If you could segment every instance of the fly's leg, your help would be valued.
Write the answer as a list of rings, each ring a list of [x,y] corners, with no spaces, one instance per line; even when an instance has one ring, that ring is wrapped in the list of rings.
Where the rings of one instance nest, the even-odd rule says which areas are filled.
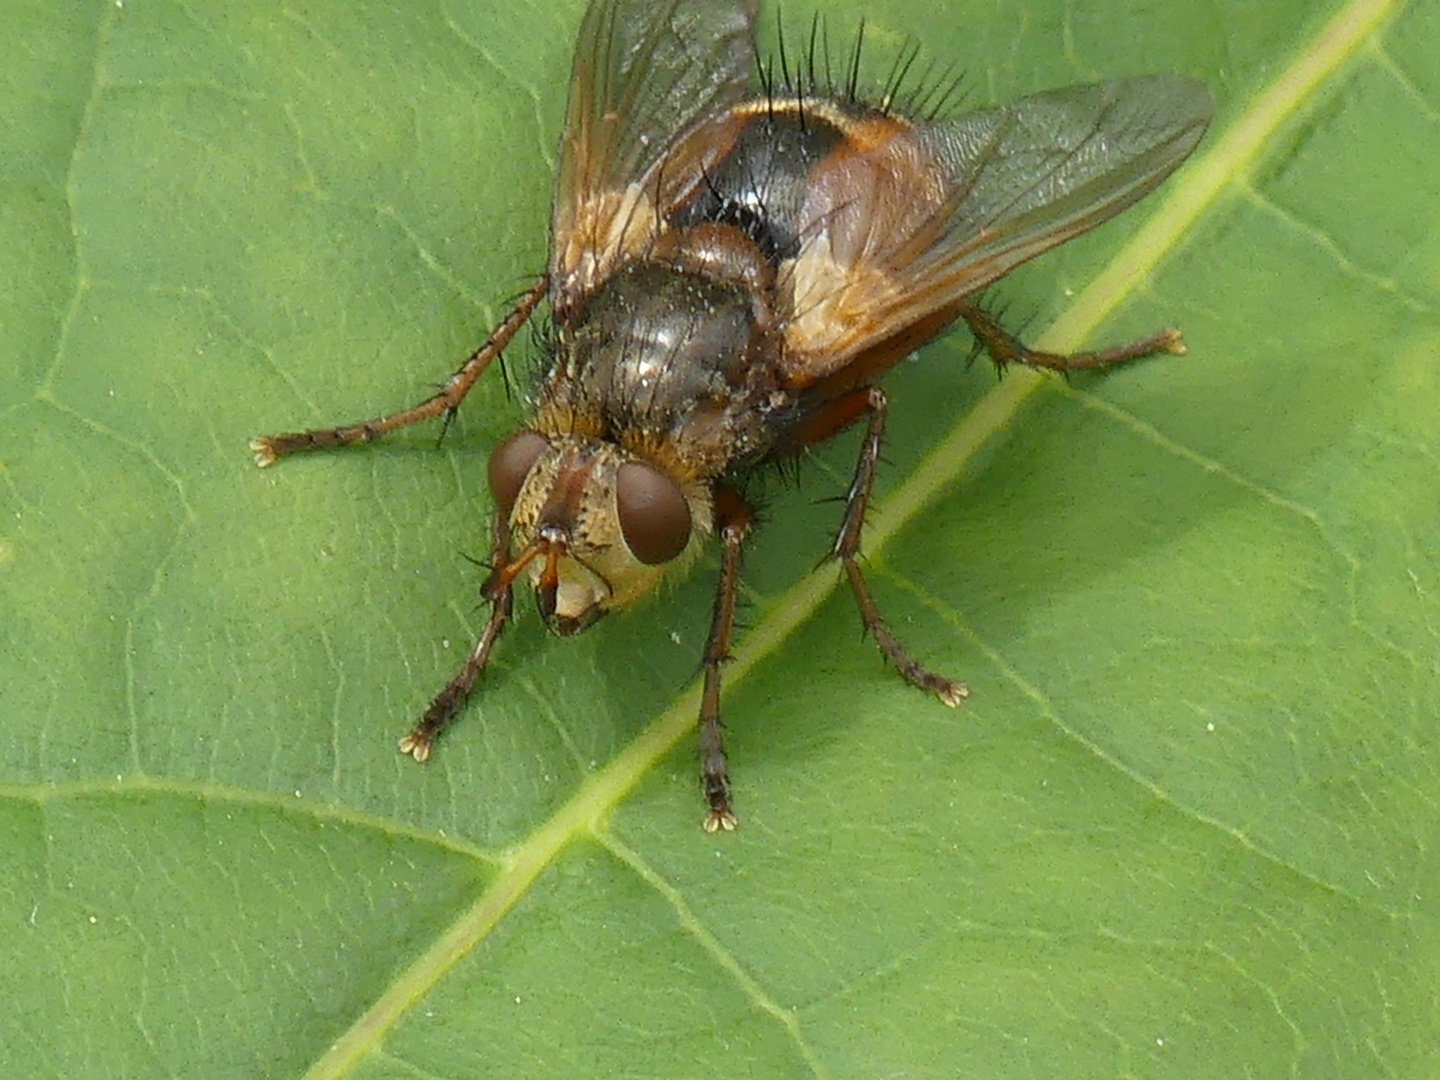
[[[1017,337],[1006,330],[994,316],[974,303],[966,302],[961,305],[959,312],[978,342],[1000,367],[1016,362],[1063,372],[1101,368],[1127,362],[1160,353],[1184,354],[1187,350],[1179,331],[1170,327],[1146,338],[1124,345],[1097,351],[1068,354],[1049,353],[1030,349]]]
[[[453,415],[474,384],[493,359],[497,357],[544,298],[548,288],[548,276],[543,276],[530,286],[490,336],[448,380],[439,392],[421,403],[403,410],[346,426],[254,438],[250,444],[257,465],[263,468],[274,463],[277,458],[298,452],[376,440],[391,431],[425,419]]]
[[[863,523],[873,485],[884,434],[887,398],[879,387],[865,387],[844,395],[833,402],[822,420],[834,432],[868,414],[868,425],[853,479],[847,495],[844,516],[829,556],[841,562],[857,602],[864,627],[874,638],[883,655],[910,684],[934,694],[949,707],[956,707],[970,692],[965,684],[936,674],[914,659],[889,630],[878,610],[864,577],[858,559]]]
[[[721,667],[728,658],[733,628],[742,548],[748,537],[753,520],[752,510],[736,492],[722,488],[717,493],[715,512],[716,528],[722,543],[722,561],[712,622],[703,657],[703,692],[699,720],[699,734],[702,784],[709,809],[703,825],[707,832],[735,830],[737,820],[732,807],[720,712]]]
[[[490,614],[485,628],[463,666],[434,699],[414,728],[398,742],[400,751],[423,763],[429,758],[436,738],[455,719],[489,660],[491,651],[512,614],[514,574],[510,572],[508,520],[502,512],[497,512],[494,525],[491,560],[492,570],[481,589],[482,596],[490,602]]]

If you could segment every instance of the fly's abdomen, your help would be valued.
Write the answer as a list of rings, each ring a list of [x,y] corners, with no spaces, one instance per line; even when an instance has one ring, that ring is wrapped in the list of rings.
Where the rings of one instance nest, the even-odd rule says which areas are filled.
[[[698,194],[670,218],[673,225],[683,228],[705,222],[738,226],[773,265],[795,256],[801,244],[804,203],[812,169],[846,139],[835,118],[813,111],[810,104],[776,102],[754,112],[740,130],[732,149],[707,178]]]

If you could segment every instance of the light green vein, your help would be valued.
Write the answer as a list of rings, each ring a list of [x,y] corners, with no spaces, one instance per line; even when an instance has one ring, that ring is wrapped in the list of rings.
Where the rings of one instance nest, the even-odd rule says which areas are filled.
[[[1360,50],[1401,0],[1358,0],[1342,9],[1214,143],[1210,150],[1190,165],[1148,222],[1038,341],[1040,347],[1053,350],[1074,349],[1137,288],[1233,181],[1248,174],[1276,131],[1312,103],[1316,90]],[[471,952],[576,836],[592,834],[642,777],[692,730],[699,699],[699,686],[692,686],[601,771],[591,776],[555,815],[511,852],[493,886],[399,977],[311,1068],[306,1080],[330,1080],[347,1075],[385,1035],[457,963]],[[940,492],[955,482],[978,449],[1011,423],[1019,410],[1046,381],[1045,376],[1023,369],[1006,378],[976,406],[874,513],[867,527],[866,549],[877,553]],[[838,582],[833,566],[808,575],[779,597],[774,607],[737,648],[726,678],[732,687],[816,612]]]
[[[490,852],[448,835],[438,835],[432,830],[413,827],[397,819],[356,810],[345,804],[308,797],[299,789],[290,794],[258,788],[237,786],[215,781],[198,781],[136,773],[100,779],[24,784],[0,784],[0,800],[46,807],[57,802],[88,799],[102,796],[123,798],[138,795],[161,795],[189,799],[209,805],[228,804],[267,808],[288,816],[308,815],[314,820],[356,827],[382,835],[417,840],[493,867],[504,861]]]
[[[771,998],[757,982],[696,916],[680,892],[662,877],[638,854],[626,846],[608,831],[600,831],[597,837],[600,843],[662,897],[674,910],[681,927],[689,933],[726,973],[730,975],[757,1007],[775,1019],[784,1029],[808,1067],[818,1080],[823,1080],[830,1075],[804,1036],[797,1016]]]
[[[1405,291],[1396,277],[1377,273],[1360,265],[1344,252],[1335,238],[1318,227],[1297,217],[1246,182],[1242,185],[1243,193],[1258,210],[1317,246],[1330,258],[1339,271],[1357,281],[1393,297],[1412,312],[1424,315],[1431,314],[1431,305]]]
[[[1104,415],[1153,445],[1211,475],[1219,477],[1253,496],[1306,523],[1346,565],[1352,575],[1359,571],[1360,559],[1328,530],[1320,514],[1312,508],[1287,498],[1239,472],[1217,459],[1201,454],[1169,437],[1158,429],[1107,401],[1069,389],[1061,390],[1085,407]]]
[[[1298,879],[1321,893],[1341,898],[1359,910],[1381,912],[1388,918],[1396,918],[1398,913],[1390,908],[1378,907],[1334,882],[1319,877],[1307,869],[1260,845],[1245,831],[1176,799],[1173,793],[1133,766],[1116,757],[1103,746],[1064,721],[1061,711],[1041,689],[1027,679],[1005,656],[977,634],[949,605],[910,579],[892,571],[887,574],[887,579],[906,591],[972,643],[1007,681],[1036,706],[1038,712],[1084,751],[1160,803],[1226,837],[1242,850]]]

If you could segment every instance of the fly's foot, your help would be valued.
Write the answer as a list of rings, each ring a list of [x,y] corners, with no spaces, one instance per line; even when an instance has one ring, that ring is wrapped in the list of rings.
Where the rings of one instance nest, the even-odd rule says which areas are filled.
[[[269,437],[256,437],[249,442],[249,449],[253,452],[255,463],[259,468],[265,468],[275,463],[278,457],[274,444]]]
[[[704,820],[703,827],[707,833],[732,832],[737,828],[738,821],[732,810],[728,806],[723,808],[712,808]]]
[[[423,763],[429,759],[432,751],[435,733],[425,730],[422,724],[399,740],[398,745],[399,751],[403,754],[413,757],[416,762]]]
[[[1153,345],[1153,352],[1164,352],[1176,355],[1184,355],[1188,352],[1188,348],[1184,341],[1181,331],[1176,328],[1165,328],[1157,333],[1149,340]]]
[[[970,692],[968,686],[963,682],[941,679],[941,685],[935,688],[936,694],[943,703],[952,708],[956,708],[968,697]]]

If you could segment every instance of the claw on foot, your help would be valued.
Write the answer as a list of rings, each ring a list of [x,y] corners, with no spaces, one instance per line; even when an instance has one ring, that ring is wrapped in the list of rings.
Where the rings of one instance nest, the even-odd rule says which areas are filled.
[[[1187,353],[1188,349],[1179,330],[1175,328],[1166,328],[1157,335],[1157,347],[1166,352],[1176,355],[1183,355]]]
[[[937,695],[942,702],[952,708],[956,708],[968,697],[970,692],[968,686],[962,682],[949,682],[937,690]]]
[[[712,810],[707,816],[703,825],[705,832],[713,834],[719,832],[733,832],[737,827],[738,822],[735,814],[727,809],[722,811]]]
[[[429,759],[433,743],[429,737],[413,731],[399,740],[398,747],[401,753],[413,757],[417,762],[424,763]]]
[[[261,468],[265,468],[273,464],[278,458],[270,439],[266,437],[256,437],[249,442],[249,449],[253,452],[256,465]]]

